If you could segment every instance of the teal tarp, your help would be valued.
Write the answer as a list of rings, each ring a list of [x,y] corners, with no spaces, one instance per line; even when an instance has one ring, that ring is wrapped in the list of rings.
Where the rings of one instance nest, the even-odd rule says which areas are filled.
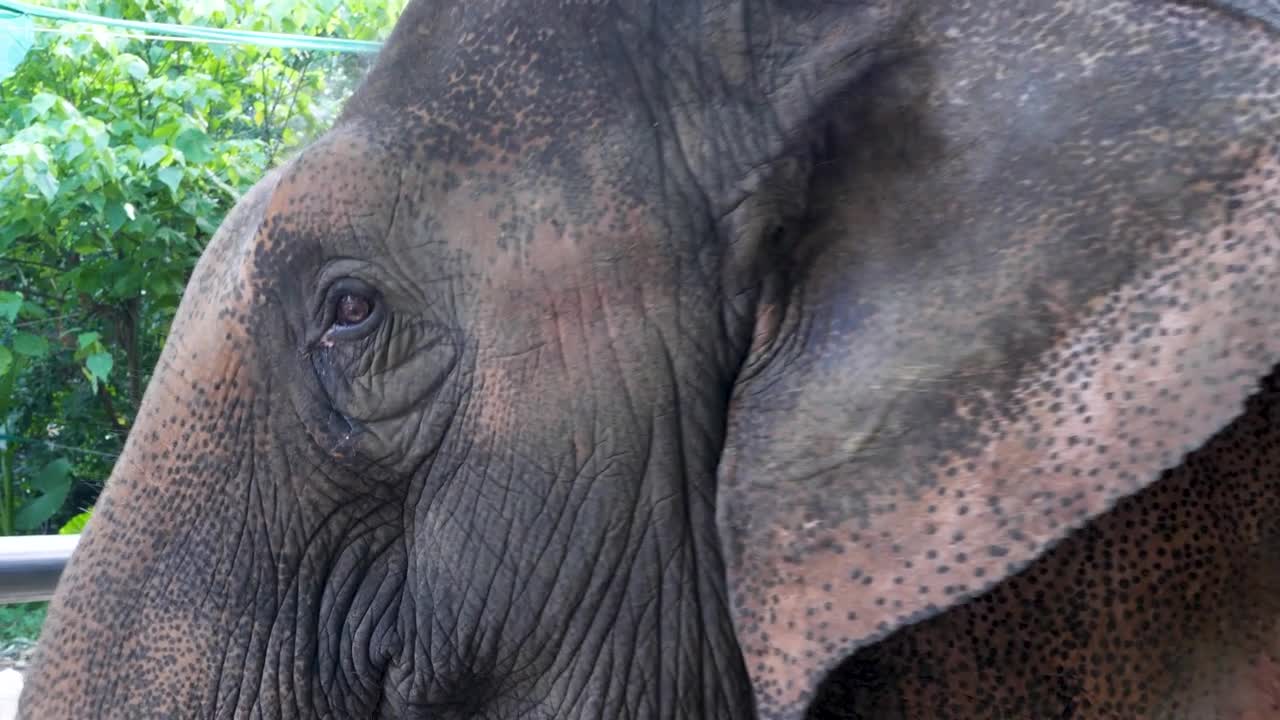
[[[0,9],[0,81],[14,72],[32,46],[34,39],[34,31],[32,18],[28,16],[6,13]]]

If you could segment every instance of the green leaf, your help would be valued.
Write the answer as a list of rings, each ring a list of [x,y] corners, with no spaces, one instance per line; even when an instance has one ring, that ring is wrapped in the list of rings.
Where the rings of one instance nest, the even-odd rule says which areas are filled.
[[[207,18],[215,12],[227,13],[227,5],[226,0],[192,0],[182,4],[183,9],[191,13],[192,18]]]
[[[96,332],[85,332],[77,335],[77,343],[78,349],[84,349],[99,341],[101,337],[100,333]]]
[[[209,138],[207,134],[198,128],[188,128],[177,135],[174,141],[175,147],[181,151],[189,162],[200,164],[208,163],[214,156],[209,150]]]
[[[93,147],[98,150],[105,150],[108,146],[110,141],[110,137],[106,130],[105,124],[96,118],[87,118],[85,121],[85,132]]]
[[[117,136],[124,136],[136,130],[138,125],[129,117],[118,118],[110,122],[108,126],[110,133]]]
[[[152,167],[167,157],[170,149],[163,145],[155,145],[142,154],[140,161],[143,167]]]
[[[70,462],[64,458],[59,458],[46,465],[35,478],[30,481],[30,487],[41,491],[40,495],[29,501],[17,511],[14,517],[14,525],[21,530],[28,531],[36,529],[60,510],[70,490],[71,484]]]
[[[58,535],[72,535],[81,534],[92,515],[92,510],[87,510],[70,518],[58,531]]]
[[[106,199],[101,193],[95,192],[87,197],[86,200],[94,210],[100,213],[104,211]]]
[[[47,492],[56,490],[63,485],[70,474],[71,466],[70,462],[64,458],[59,458],[47,464],[30,483],[32,487]]]
[[[126,271],[118,276],[112,285],[112,291],[117,297],[127,298],[136,296],[141,288],[142,282],[138,272],[130,272]]]
[[[118,202],[108,202],[104,210],[104,215],[110,232],[114,234],[129,220],[124,205]]]
[[[24,315],[27,315],[36,320],[43,320],[48,318],[49,316],[48,312],[38,304],[24,301],[22,311]]]
[[[178,187],[183,176],[183,171],[181,167],[171,166],[161,169],[157,174],[158,179],[168,187],[172,195],[176,196]]]
[[[13,362],[13,354],[6,348],[0,345],[0,377],[2,377],[11,369]]]
[[[197,228],[209,235],[213,235],[217,231],[218,227],[217,222],[211,221],[207,218],[203,216],[197,216],[195,220]]]
[[[14,334],[13,343],[13,350],[21,355],[38,359],[47,356],[49,351],[49,344],[46,338],[26,332],[19,332]]]
[[[69,139],[57,148],[63,162],[71,162],[80,156],[88,147],[78,139]]]
[[[85,366],[95,383],[99,381],[106,381],[113,367],[113,359],[109,353],[95,353],[87,358],[85,362]]]
[[[182,123],[176,119],[158,126],[153,133],[153,138],[167,140],[177,133],[182,127]]]
[[[117,44],[115,37],[107,27],[100,25],[92,25],[89,29],[91,36],[98,45],[109,51],[115,49]]]
[[[57,181],[48,171],[35,173],[34,183],[38,189],[48,202],[52,202],[56,196],[58,191],[59,185]]]
[[[135,80],[142,80],[146,79],[149,73],[149,67],[143,59],[135,55],[127,53],[124,53],[116,57],[116,62],[117,66],[123,68],[126,73]]]
[[[36,117],[43,117],[58,101],[58,96],[48,93],[39,93],[34,96],[29,104],[33,111]]]
[[[23,297],[20,293],[5,291],[0,291],[0,318],[3,318],[10,322],[15,320],[23,302]]]

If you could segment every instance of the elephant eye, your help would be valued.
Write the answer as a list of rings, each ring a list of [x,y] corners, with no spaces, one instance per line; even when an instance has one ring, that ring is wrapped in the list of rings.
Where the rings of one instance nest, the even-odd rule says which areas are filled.
[[[371,316],[373,308],[373,303],[371,299],[358,295],[349,293],[341,296],[338,301],[335,316],[335,324],[339,326],[352,326],[359,325]]]
[[[345,278],[332,285],[327,294],[328,300],[326,314],[327,326],[323,336],[327,342],[356,340],[367,336],[375,330],[385,315],[385,308],[377,291],[363,281],[352,278]]]

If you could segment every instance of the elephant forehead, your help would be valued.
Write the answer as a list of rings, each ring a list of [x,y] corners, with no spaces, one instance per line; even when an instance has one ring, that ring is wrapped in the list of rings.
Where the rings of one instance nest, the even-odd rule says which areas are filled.
[[[247,332],[252,324],[253,307],[260,297],[254,281],[257,243],[262,225],[269,212],[269,204],[282,174],[274,170],[252,187],[230,212],[206,248],[193,272],[170,331],[161,362],[170,362],[181,368],[183,374],[216,376],[232,356],[246,351]]]
[[[314,239],[329,237],[347,238],[384,235],[393,209],[399,197],[400,180],[405,165],[393,161],[385,143],[363,128],[342,128],[329,132],[279,169],[279,180],[272,190],[263,210],[259,231],[254,240],[255,252],[260,254],[273,248],[275,242],[301,235]]]
[[[407,9],[369,77],[346,107],[341,122],[357,119],[395,128],[397,146],[409,151],[429,153],[438,162],[463,165],[537,152],[549,162],[570,162],[575,153],[563,151],[583,133],[614,123],[620,115],[620,88],[612,71],[618,68],[606,46],[611,33],[603,32],[597,10],[587,5],[551,2],[469,3],[434,9],[418,3]]]

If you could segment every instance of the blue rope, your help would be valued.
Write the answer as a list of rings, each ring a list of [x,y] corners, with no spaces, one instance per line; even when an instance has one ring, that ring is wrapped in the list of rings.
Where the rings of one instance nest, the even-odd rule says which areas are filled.
[[[0,433],[0,441],[27,443],[39,443],[51,448],[72,452],[84,453],[112,459],[116,459],[118,455],[109,453],[66,445],[43,439],[20,436],[16,436]]]
[[[24,16],[62,22],[86,23],[161,34],[189,39],[300,50],[315,50],[342,53],[377,53],[381,43],[335,38],[323,38],[302,35],[201,27],[176,24],[125,20],[103,17],[84,13],[46,8],[19,2],[0,1],[0,19]]]

